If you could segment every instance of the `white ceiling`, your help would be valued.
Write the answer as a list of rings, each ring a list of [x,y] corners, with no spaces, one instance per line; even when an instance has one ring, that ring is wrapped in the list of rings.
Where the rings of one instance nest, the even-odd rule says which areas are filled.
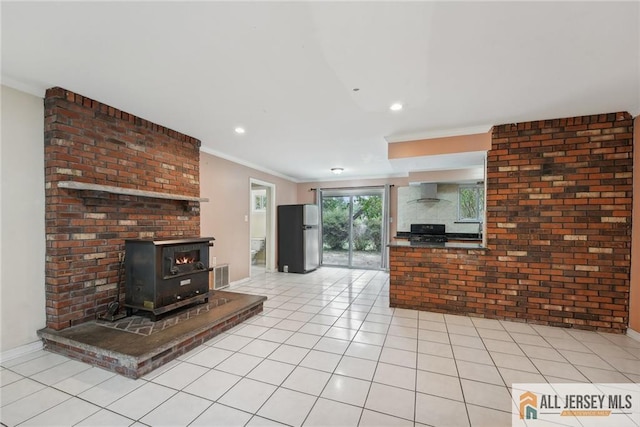
[[[387,158],[387,140],[401,140],[403,135],[456,135],[505,123],[619,111],[640,112],[640,3],[636,2],[395,2],[15,2],[2,2],[2,83],[43,97],[44,89],[58,85],[202,140],[202,150],[299,181],[331,179],[330,167],[344,167],[342,178],[402,176],[413,170],[428,169],[416,161],[391,163]],[[389,112],[390,103],[398,101],[406,106],[402,112]],[[244,135],[234,134],[235,126],[247,128]],[[431,168],[443,159],[426,159]]]

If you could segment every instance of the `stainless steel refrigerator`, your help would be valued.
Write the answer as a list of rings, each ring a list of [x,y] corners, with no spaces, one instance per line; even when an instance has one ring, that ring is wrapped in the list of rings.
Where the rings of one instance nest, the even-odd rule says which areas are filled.
[[[319,214],[317,205],[301,204],[297,205],[278,205],[278,268],[279,272],[306,273],[317,269],[319,265]]]

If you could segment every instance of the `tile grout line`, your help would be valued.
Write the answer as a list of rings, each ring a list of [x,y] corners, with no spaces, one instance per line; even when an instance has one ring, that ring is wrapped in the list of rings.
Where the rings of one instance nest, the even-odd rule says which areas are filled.
[[[458,380],[459,385],[463,400],[466,415],[469,426],[472,426],[472,424],[468,406],[468,404],[463,385],[458,364],[458,358],[457,358],[450,339],[449,325],[446,320],[446,316],[443,315],[443,319],[448,340],[452,350],[453,359],[456,369]]]
[[[251,422],[251,420],[257,416],[260,417],[262,417],[258,415],[258,413],[264,406],[273,396],[277,391],[281,387],[287,390],[305,394],[305,395],[309,395],[308,393],[300,392],[296,390],[289,389],[285,387],[282,386],[291,375],[296,368],[301,366],[299,361],[298,364],[295,365],[295,367],[287,376],[274,390],[269,396],[255,412],[249,422]],[[305,417],[305,421],[315,406],[318,400],[320,399],[320,395],[322,394],[322,390],[318,396],[314,396],[316,399],[311,407],[309,411]],[[226,391],[226,392],[217,399],[218,402],[219,400],[219,399],[223,398],[235,385],[231,387]],[[241,380],[238,381],[238,382],[245,378],[251,380],[256,381],[260,381],[258,380],[254,380],[250,378],[249,378],[245,376],[247,375],[243,376]],[[339,294],[337,294],[331,301],[333,301]],[[313,348],[311,349],[306,349],[308,350],[307,353],[308,354]],[[284,345],[284,342],[282,342],[278,348],[283,345]],[[272,354],[277,350],[277,348],[275,349],[274,349],[272,353],[269,354]],[[243,348],[247,346],[245,345],[245,346],[239,349],[236,353]],[[255,367],[250,371],[247,373],[251,373]],[[332,376],[335,371],[335,367],[332,373],[332,374]],[[323,391],[325,387],[326,389],[326,383],[325,386],[323,387]],[[275,327],[277,324],[272,327],[272,328],[276,328]],[[326,307],[326,305],[330,304],[330,302],[324,306]],[[266,384],[273,385],[273,384],[266,383]],[[272,420],[278,422],[280,421],[274,420]],[[267,360],[266,356],[264,359]],[[319,351],[321,350],[317,350],[315,351]],[[304,358],[300,360],[304,360]],[[321,336],[324,337],[324,335]],[[336,367],[338,366],[337,364]]]
[[[333,369],[328,380],[325,384],[322,389],[318,394],[315,401],[310,410],[305,417],[301,425],[305,425],[304,424],[310,415],[320,399],[324,391],[334,375],[336,375],[335,371],[338,367],[345,356],[346,352],[353,341],[353,338],[352,338],[349,345],[345,351],[341,356],[339,361]],[[358,424],[360,421],[364,412],[364,406],[358,407],[360,410],[360,414]],[[361,329],[362,323],[361,323],[356,333]],[[372,305],[367,313],[367,316],[371,311]],[[334,401],[336,400],[330,399],[325,397],[325,399]],[[358,297],[362,292],[362,290],[358,293]],[[350,303],[349,306],[350,307],[353,303]],[[368,284],[372,280],[369,280]],[[355,405],[350,405],[355,407]],[[367,287],[365,286],[363,289]],[[358,298],[356,297],[354,300]],[[366,397],[365,402],[366,404]],[[338,403],[344,403],[340,402]],[[366,315],[365,317],[366,320]],[[354,336],[355,338],[355,333]]]
[[[273,350],[264,356],[259,356],[260,360],[257,365],[252,368],[223,394],[213,401],[203,397],[189,393],[183,390],[188,387],[207,373],[212,371],[220,364],[229,358],[237,354],[254,357],[259,357],[253,355],[241,352],[245,347],[258,340],[262,334],[254,337],[250,336],[244,336],[231,331],[241,326],[236,332],[249,325],[241,324],[224,333],[226,336],[217,341],[212,341],[213,344],[231,336],[235,336],[245,338],[249,340],[246,344],[231,352],[231,354],[221,361],[212,367],[202,366],[188,360],[206,349],[204,348],[185,359],[176,358],[177,364],[187,363],[192,366],[205,368],[206,372],[191,381],[179,390],[154,382],[155,379],[164,374],[173,370],[176,365],[154,377],[148,379],[142,378],[143,384],[130,391],[109,404],[110,405],[122,399],[137,390],[145,384],[151,383],[174,390],[175,393],[138,419],[140,419],[152,412],[179,393],[184,393],[191,396],[194,396],[209,402],[209,405],[193,418],[192,422],[194,422],[214,405],[219,404],[246,413],[250,414],[243,410],[220,403],[219,400],[240,381],[246,378],[254,381],[263,382],[246,377],[266,360],[276,360],[267,358],[284,345],[300,348],[306,351],[304,356],[295,364],[283,362],[293,366],[292,370],[280,383],[263,403],[259,409],[252,414],[249,422],[259,415],[256,414],[271,398],[276,391],[280,388],[315,397],[314,402],[307,413],[303,422],[308,418],[320,399],[329,382],[325,383],[322,390],[316,395],[309,393],[302,392],[282,386],[296,369],[303,366],[299,365],[311,351],[323,352],[323,350],[316,350],[315,346],[322,338],[342,340],[348,342],[345,350],[340,353],[335,353],[329,352],[329,354],[338,354],[340,357],[330,374],[330,378],[334,375],[343,375],[335,373],[339,365],[347,356],[347,352],[353,343],[358,343],[368,345],[375,345],[364,342],[354,341],[355,337],[361,332],[366,332],[375,334],[379,332],[366,331],[362,329],[367,321],[367,317],[371,314],[381,315],[376,313],[377,307],[385,307],[384,303],[380,305],[380,301],[384,300],[384,294],[389,284],[389,280],[388,276],[384,281],[377,281],[376,278],[379,273],[369,276],[367,272],[359,272],[355,279],[352,272],[343,272],[338,275],[331,275],[331,285],[327,286],[325,282],[326,278],[316,282],[299,283],[293,282],[286,282],[277,284],[277,278],[273,278],[272,282],[265,282],[271,291],[269,296],[284,297],[288,299],[272,309],[268,311],[276,310],[283,305],[288,304],[301,304],[296,310],[286,310],[292,312],[287,317],[281,318],[277,318],[278,322],[273,325],[266,328],[268,330],[273,330],[286,331],[291,333],[290,337],[281,342],[267,341],[278,344]],[[349,405],[360,409],[360,416],[359,420],[362,420],[366,408],[365,406],[374,384],[381,384],[391,387],[396,387],[396,386],[384,383],[379,383],[375,382],[375,376],[378,371],[381,361],[382,353],[390,337],[397,337],[401,338],[405,335],[396,335],[389,332],[393,323],[394,318],[404,318],[396,315],[394,308],[390,316],[390,323],[386,324],[386,330],[378,356],[372,378],[369,382],[369,387],[362,406],[353,405]],[[328,327],[322,335],[308,334],[320,337],[318,341],[311,347],[289,344],[287,342],[293,335],[304,332],[299,332],[301,328],[310,323]],[[75,397],[83,401],[100,408],[96,413],[103,409],[109,412],[122,416],[124,416],[109,409],[105,406],[97,405],[78,396],[56,388],[55,385],[48,385],[33,379],[32,376],[57,367],[67,362],[63,362],[49,367],[28,376],[24,376],[6,367],[1,368],[7,370],[21,377],[19,381],[23,379],[28,379],[42,385],[46,388],[50,388],[70,396],[70,398],[33,416],[37,416]],[[576,364],[569,361],[568,357],[557,348],[546,338],[553,338],[555,337],[545,335],[540,331],[530,325],[534,332],[532,335],[542,339],[552,349],[559,354],[563,361],[558,363],[566,363],[574,368],[584,377],[590,382],[589,378],[580,370],[580,367],[589,368],[589,366]],[[493,365],[492,365],[498,372],[503,383],[508,391],[509,387],[506,382],[504,374],[500,370],[494,358],[493,353],[499,353],[509,355],[513,354],[500,351],[490,351],[485,340],[492,338],[482,336],[479,332],[480,326],[475,324],[470,317],[475,333],[481,341],[484,349],[488,354]],[[415,349],[414,388],[414,422],[417,414],[417,402],[418,360],[421,353],[419,350],[420,339],[420,317],[419,313],[415,320],[419,326],[416,328],[417,336],[414,341],[416,345]],[[288,318],[295,313],[313,314],[313,316],[322,315],[328,315],[336,318],[330,325],[326,325],[311,322],[311,318],[305,322]],[[512,341],[504,341],[514,343],[519,350],[523,353],[526,360],[533,364],[538,374],[542,376],[548,383],[548,380],[533,361],[531,356],[522,348],[523,343],[516,341],[512,334],[520,333],[515,330],[506,329],[500,320],[495,320],[503,328],[500,330],[505,332]],[[319,297],[326,294],[324,293],[329,290],[333,290],[325,296],[330,298],[326,304],[319,306],[319,310],[314,313],[299,311],[299,309],[307,305],[314,306],[311,302],[318,302]],[[341,304],[347,303],[347,306],[341,310],[340,315],[335,316],[331,313],[325,314],[320,313],[327,308],[333,302]],[[460,372],[458,366],[458,360],[452,350],[452,355],[464,401],[469,422],[471,421],[468,405],[471,404],[466,401],[461,382]],[[355,332],[349,332],[350,338],[346,339],[338,338],[326,335],[334,328],[339,328]],[[351,311],[352,307],[360,297],[366,295],[368,298],[363,298],[367,303],[368,311]],[[295,330],[278,328],[277,325],[288,320],[305,323]],[[357,285],[358,292],[353,297],[344,295],[345,292],[353,287],[361,279],[366,276],[367,279],[366,283]],[[293,303],[291,301],[297,298],[302,298],[306,290],[314,290],[313,298],[309,299],[304,303],[297,302]],[[605,336],[602,338],[609,341],[613,348],[623,351],[631,356],[635,356],[628,352],[625,347],[618,345],[616,341],[621,340],[610,340]],[[443,323],[447,331],[448,339],[448,345],[453,349],[451,338],[446,317],[443,317]],[[607,363],[599,353],[597,353],[589,347],[585,346],[590,352],[583,354],[594,356]],[[626,378],[632,380],[626,373],[611,365],[612,371]],[[358,322],[358,327],[355,329],[341,326],[348,321]],[[80,394],[97,387],[101,384],[114,377],[103,380],[87,389],[78,394]],[[349,311],[353,313],[365,313],[360,320],[359,316],[354,317],[346,316]],[[26,360],[14,366],[17,366],[42,357],[46,357],[46,353],[37,358]],[[387,415],[401,419],[406,419],[372,409],[371,411]],[[87,371],[90,367],[71,376],[67,378],[72,378]],[[372,293],[366,291],[371,285],[371,290],[376,289],[375,298]],[[461,347],[470,348],[476,348],[470,345],[462,344]],[[372,359],[361,358],[357,356],[348,356],[368,361]],[[267,312],[258,314],[260,316],[269,317]],[[402,348],[394,347],[387,347],[393,349],[403,351]],[[361,380],[361,378],[346,375],[346,377],[353,378]],[[244,283],[238,288],[243,288],[249,284]],[[636,357],[637,358],[629,360],[636,362],[640,359]],[[278,294],[272,295],[270,294],[277,290]],[[401,346],[401,343],[397,342],[393,345]],[[462,335],[454,333],[453,335],[467,336],[463,333]],[[577,340],[579,339],[570,334],[573,339]],[[293,291],[296,289],[303,289],[298,292]],[[218,348],[211,346],[207,345],[207,348]],[[340,321],[344,321],[339,325],[335,324]],[[405,366],[391,363],[394,366]],[[312,368],[308,368],[323,372],[327,372]],[[336,402],[343,403],[332,399],[328,399]],[[574,350],[564,349],[567,351],[576,351]],[[430,355],[434,357],[441,357],[436,355]],[[57,384],[66,379],[61,379]],[[405,327],[401,325],[395,325],[399,327]],[[424,342],[432,342],[425,339]],[[592,369],[603,369],[594,367]],[[261,284],[257,283],[256,288]],[[368,321],[377,324],[375,321]],[[584,353],[579,350],[578,353]],[[404,387],[399,388],[406,390]],[[477,381],[482,383],[485,381]],[[391,307],[386,306],[387,309]]]

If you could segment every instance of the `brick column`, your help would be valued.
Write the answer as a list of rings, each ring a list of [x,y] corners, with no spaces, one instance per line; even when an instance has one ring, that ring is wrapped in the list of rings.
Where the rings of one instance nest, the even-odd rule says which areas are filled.
[[[541,324],[613,332],[625,332],[629,317],[631,242],[633,121],[628,113],[614,113],[495,126],[493,130],[492,146],[487,159],[487,216],[485,226],[488,248],[485,252],[437,249],[391,248],[391,301],[393,306],[523,321]]]
[[[178,201],[58,188],[59,181],[72,181],[199,197],[199,140],[193,138],[61,88],[52,88],[47,91],[45,99],[46,269],[46,300],[47,326],[57,330],[90,320],[106,310],[107,304],[116,298],[120,259],[126,238],[184,236],[198,236],[200,231],[200,221],[198,208]]]

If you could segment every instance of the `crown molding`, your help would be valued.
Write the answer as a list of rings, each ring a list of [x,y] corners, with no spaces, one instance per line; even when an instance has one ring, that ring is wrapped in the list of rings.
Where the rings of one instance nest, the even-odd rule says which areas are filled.
[[[299,183],[303,181],[297,179],[280,173],[272,170],[238,158],[209,148],[201,145],[200,150],[201,151],[211,155],[218,157],[249,168],[254,169],[295,183]]]
[[[39,97],[44,99],[46,88],[38,87],[37,85],[25,83],[21,81],[8,76],[2,75],[1,79],[0,84],[25,93]]]

